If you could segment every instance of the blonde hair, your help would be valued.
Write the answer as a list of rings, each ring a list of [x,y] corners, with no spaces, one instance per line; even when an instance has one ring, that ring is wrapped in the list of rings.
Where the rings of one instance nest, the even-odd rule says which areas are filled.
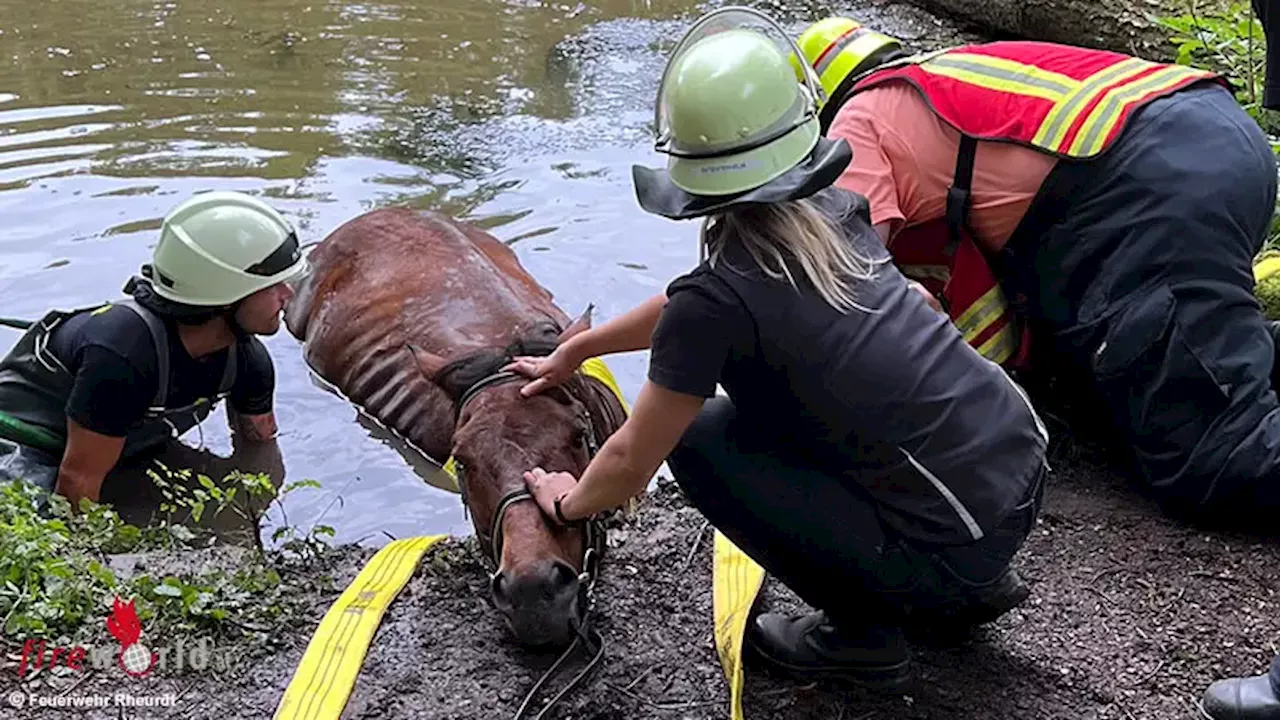
[[[730,238],[742,245],[765,274],[774,279],[784,279],[795,288],[799,289],[785,256],[794,258],[810,284],[827,303],[843,314],[856,309],[871,313],[877,312],[857,303],[855,283],[874,279],[877,267],[889,260],[870,258],[858,252],[839,229],[808,199],[753,205],[733,209],[706,219],[700,229],[700,253],[714,268]]]

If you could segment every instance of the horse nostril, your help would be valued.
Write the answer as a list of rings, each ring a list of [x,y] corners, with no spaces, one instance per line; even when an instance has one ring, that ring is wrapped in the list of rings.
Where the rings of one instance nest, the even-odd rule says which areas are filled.
[[[552,578],[551,587],[558,589],[564,589],[576,585],[578,575],[570,565],[561,561],[557,561],[552,564]]]
[[[490,582],[490,591],[495,602],[507,601],[506,579],[504,573],[500,571],[492,576]]]

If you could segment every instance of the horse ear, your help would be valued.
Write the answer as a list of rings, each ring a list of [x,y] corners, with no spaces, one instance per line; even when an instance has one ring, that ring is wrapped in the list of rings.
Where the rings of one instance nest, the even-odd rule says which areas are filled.
[[[410,350],[417,364],[425,376],[430,379],[434,379],[447,362],[440,356],[429,352],[413,344],[407,344],[408,349]]]
[[[576,335],[591,328],[591,316],[594,308],[594,304],[589,304],[582,314],[571,323],[559,336],[558,341],[562,343]]]

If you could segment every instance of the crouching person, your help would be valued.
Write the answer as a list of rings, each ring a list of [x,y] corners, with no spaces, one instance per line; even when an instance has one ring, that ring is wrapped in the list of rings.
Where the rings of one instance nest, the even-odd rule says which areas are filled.
[[[568,339],[548,358],[519,358],[510,367],[533,377],[526,394],[563,382],[586,357],[649,347],[649,374],[626,424],[606,442],[581,477],[532,469],[526,482],[549,518],[571,524],[641,491],[664,458],[692,503],[735,544],[817,610],[801,617],[761,614],[748,629],[748,643],[758,656],[799,679],[835,677],[898,690],[909,681],[907,628],[955,628],[993,620],[1028,597],[1009,565],[1037,520],[1046,472],[1046,431],[1024,394],[998,365],[980,356],[941,312],[895,269],[871,225],[865,198],[830,186],[852,159],[847,143],[820,138],[812,87],[795,83],[784,50],[757,31],[730,29],[697,38],[696,32],[675,51],[663,87],[660,133],[672,158],[668,171],[635,168],[638,201],[646,210],[672,219],[705,218],[699,240],[704,261],[656,297],[618,318]]]

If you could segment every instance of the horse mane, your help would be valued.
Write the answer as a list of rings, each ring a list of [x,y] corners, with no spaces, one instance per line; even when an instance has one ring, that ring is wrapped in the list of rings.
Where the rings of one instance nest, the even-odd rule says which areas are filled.
[[[547,356],[555,350],[559,343],[558,339],[561,329],[552,320],[539,322],[505,346],[482,348],[446,364],[435,374],[434,381],[454,403],[459,402],[468,389],[485,378],[496,373],[518,356]]]
[[[517,356],[548,356],[559,346],[559,336],[563,330],[552,320],[538,322],[505,346],[484,348],[452,361],[440,368],[433,381],[457,404],[468,390],[486,378],[499,372]],[[576,372],[561,385],[565,393],[577,399],[585,405],[599,436],[596,441],[601,444],[626,421],[625,411],[620,401],[606,385],[597,379]]]

